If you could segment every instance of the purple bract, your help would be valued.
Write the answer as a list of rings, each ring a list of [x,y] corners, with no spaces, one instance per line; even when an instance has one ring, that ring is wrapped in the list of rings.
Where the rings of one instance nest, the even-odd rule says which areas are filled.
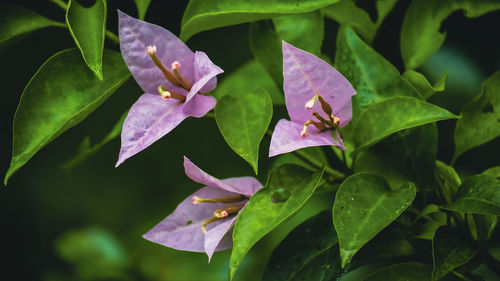
[[[208,92],[214,89],[217,83],[216,76],[224,71],[212,63],[206,54],[198,51],[194,53],[178,38],[170,32],[162,27],[133,18],[118,10],[119,20],[119,32],[121,53],[128,67],[136,81],[145,92],[131,108],[124,123],[121,136],[122,144],[117,166],[133,155],[141,151],[168,133],[189,116],[202,117],[215,106],[215,98],[198,94]]]
[[[351,97],[357,93],[347,79],[329,64],[312,54],[297,48],[283,41],[282,45],[283,59],[283,83],[286,105],[291,121],[283,119],[278,122],[272,135],[269,157],[312,146],[333,145],[345,150],[341,137],[337,129],[346,125],[352,119],[352,110]],[[332,136],[332,131],[336,131],[337,140]]]
[[[238,215],[246,205],[249,199],[262,185],[258,180],[252,177],[239,177],[220,180],[209,175],[192,163],[188,158],[184,157],[185,172],[188,177],[197,182],[206,185],[188,197],[178,205],[174,212],[167,217],[142,237],[151,241],[174,249],[198,252],[206,252],[210,260],[214,252],[227,249],[232,247],[232,228]]]

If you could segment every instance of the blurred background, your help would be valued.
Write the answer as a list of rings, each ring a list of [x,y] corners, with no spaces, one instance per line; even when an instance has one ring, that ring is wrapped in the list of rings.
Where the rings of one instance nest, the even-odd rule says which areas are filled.
[[[96,155],[69,171],[61,169],[61,165],[73,157],[81,141],[88,136],[92,143],[97,143],[106,135],[120,117],[143,92],[131,78],[96,111],[80,124],[65,133],[42,150],[10,179],[8,186],[0,188],[1,249],[4,259],[0,266],[3,280],[175,280],[226,280],[230,251],[216,253],[210,265],[205,254],[176,251],[144,240],[141,236],[176,208],[177,204],[200,187],[185,176],[182,164],[183,155],[187,156],[202,169],[219,178],[253,175],[252,168],[228,147],[221,135],[214,120],[209,118],[187,119],[170,134],[115,169],[120,143],[118,138],[102,148]],[[445,45],[420,70],[433,82],[445,71],[449,72],[447,90],[434,96],[431,101],[457,114],[465,103],[480,92],[481,81],[500,69],[500,12],[491,13],[476,19],[468,19],[460,12],[455,12],[443,24],[442,29],[448,33]],[[75,47],[67,29],[49,28],[35,32],[16,44],[0,51],[0,90],[4,99],[0,102],[1,127],[0,173],[4,176],[10,162],[12,139],[12,121],[21,94],[26,84],[45,60],[58,51]],[[248,23],[197,34],[187,42],[191,50],[204,50],[215,63],[226,71],[219,80],[253,57],[248,46]],[[259,280],[271,251],[291,229],[303,220],[331,206],[333,197],[315,196],[305,208],[257,244],[244,261],[237,275],[237,280]],[[402,71],[403,67],[399,49],[399,32],[409,0],[401,0],[380,28],[373,47]],[[494,165],[500,165],[500,141],[497,139],[464,154],[456,163],[458,171],[465,175],[476,173]],[[146,16],[147,21],[163,26],[175,34],[179,34],[182,15],[188,1],[167,1],[153,0]],[[64,12],[48,0],[0,1],[25,7],[54,20],[64,22]],[[439,159],[448,163],[453,153],[453,129],[456,121],[452,120],[439,123]],[[117,16],[115,10],[119,9],[133,16],[137,15],[133,0],[109,1],[107,29],[117,32]],[[331,58],[334,54],[337,23],[327,20],[323,52]],[[258,179],[265,184],[268,169],[272,164],[272,159],[267,159],[268,137],[262,142]],[[364,0],[357,3],[376,17],[373,0]],[[275,126],[275,121],[287,113],[282,109],[276,108],[271,127]],[[118,46],[108,42],[105,47],[118,50]],[[81,4],[89,6],[95,1],[80,0]]]

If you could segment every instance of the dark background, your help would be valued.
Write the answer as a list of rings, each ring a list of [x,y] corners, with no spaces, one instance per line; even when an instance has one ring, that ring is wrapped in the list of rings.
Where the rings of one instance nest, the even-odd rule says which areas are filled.
[[[0,264],[1,280],[93,280],[91,269],[80,269],[78,262],[89,258],[84,253],[91,247],[60,238],[89,229],[99,229],[107,233],[116,244],[114,253],[126,262],[129,280],[226,280],[229,252],[216,253],[210,265],[205,254],[177,251],[154,244],[141,238],[143,234],[171,212],[180,201],[200,187],[183,175],[182,156],[186,155],[201,168],[219,178],[253,175],[251,167],[230,150],[219,132],[214,120],[209,118],[187,119],[170,134],[115,169],[120,143],[116,139],[95,155],[71,171],[63,171],[59,166],[72,157],[82,139],[89,134],[93,143],[98,142],[143,92],[131,78],[108,100],[84,121],[61,136],[43,149],[10,179],[8,186],[0,188],[1,252],[4,260]],[[448,32],[445,45],[421,70],[432,80],[436,79],[445,71],[449,71],[448,90],[433,97],[432,101],[457,113],[464,103],[480,92],[480,82],[500,68],[500,11],[475,19],[468,19],[460,12],[456,12],[443,23],[442,29]],[[16,44],[0,52],[1,127],[0,173],[4,176],[10,162],[12,139],[12,121],[21,93],[29,80],[44,61],[59,50],[75,47],[67,29],[49,28],[35,32]],[[201,33],[186,42],[191,49],[205,51],[215,63],[226,70],[221,79],[252,57],[248,44],[248,23]],[[316,197],[297,215],[256,245],[244,262],[237,276],[239,280],[259,280],[270,253],[275,246],[297,223],[331,205],[328,199]],[[403,71],[399,48],[399,31],[409,1],[400,1],[381,28],[374,43],[375,49]],[[457,169],[465,175],[480,172],[488,167],[499,164],[499,139],[466,153],[457,160]],[[163,26],[175,34],[179,34],[181,20],[187,1],[167,1],[153,0],[146,16],[147,21]],[[49,1],[12,1],[4,2],[26,7],[54,20],[64,21],[64,12]],[[455,121],[444,121],[439,123],[440,135],[439,159],[449,163],[453,152],[453,130]],[[108,5],[108,29],[117,32],[116,8],[136,17],[135,5],[132,0],[120,1],[109,0]],[[332,58],[334,53],[337,24],[327,20],[323,51]],[[264,183],[271,161],[266,158],[269,141],[266,137],[262,143],[258,178]],[[359,5],[367,9],[375,17],[373,1],[359,1]],[[118,46],[108,42],[105,47],[118,50]],[[73,254],[78,258],[69,258],[64,254],[66,250]],[[94,1],[79,1],[84,5]]]

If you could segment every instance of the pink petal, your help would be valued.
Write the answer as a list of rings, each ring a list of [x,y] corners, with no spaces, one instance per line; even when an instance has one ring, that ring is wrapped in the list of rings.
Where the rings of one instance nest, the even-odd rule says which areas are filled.
[[[243,179],[234,178],[222,180],[220,180],[206,173],[193,163],[184,155],[184,162],[185,172],[188,177],[195,181],[206,185],[212,187],[214,187],[231,192],[237,193],[249,197],[254,193],[256,183],[249,180],[248,181],[248,177],[243,177]],[[237,185],[241,183],[241,186]]]
[[[157,25],[133,18],[118,10],[119,22],[119,29],[120,47],[122,55],[132,74],[137,82],[144,91],[150,93],[158,93],[158,85],[163,85],[169,90],[178,93],[187,93],[184,89],[174,86],[165,78],[160,70],[155,65],[146,50],[147,46],[151,45],[155,45],[157,49],[157,56],[169,70],[172,63],[177,60],[181,64],[180,73],[192,83],[194,83],[194,54],[182,41],[169,31]]]
[[[212,62],[204,52],[197,51],[195,54],[194,63],[194,80],[196,81],[189,92],[186,99],[188,101],[198,92],[204,93],[208,92],[212,90],[216,87],[217,83],[216,75],[223,73],[223,70]]]
[[[174,99],[163,100],[159,94],[154,94],[144,93],[131,108],[124,123],[121,136],[122,142],[119,158],[116,167],[130,157],[141,151],[168,133],[189,116],[201,117],[214,107],[216,100],[212,97],[207,97],[199,95],[189,102],[182,103]]]
[[[222,180],[222,181],[238,188],[238,192],[243,195],[249,197],[250,197],[258,190],[263,186],[256,178],[252,177],[235,177],[233,178],[227,178]]]
[[[328,131],[320,132],[312,126],[309,126],[309,135],[303,138],[300,134],[303,127],[302,123],[281,119],[276,126],[272,135],[269,153],[269,157],[307,147],[315,146],[332,145],[337,146],[344,150],[346,149],[332,137],[332,131]]]
[[[215,251],[220,251],[232,248],[233,245],[232,240],[232,228],[236,220],[237,216],[238,214],[224,220],[224,221],[220,223],[216,226],[206,232],[204,244],[205,250],[210,262],[212,256]]]
[[[200,252],[204,252],[206,235],[202,231],[202,225],[205,220],[212,217],[215,210],[231,206],[231,203],[201,203],[195,206],[192,202],[192,197],[197,196],[204,198],[215,198],[235,195],[235,193],[228,192],[217,188],[209,187],[204,187],[195,192],[179,204],[173,213],[168,216],[142,237],[148,240],[172,248],[180,250]],[[213,222],[207,226],[208,233],[212,233],[210,239],[212,244],[218,239],[216,234],[219,233],[218,225],[224,224],[228,221],[233,220],[232,216],[229,220],[221,220]],[[223,233],[219,240],[223,239]],[[216,228],[216,231],[211,231]]]
[[[311,110],[305,109],[305,104],[318,93],[332,106],[333,113],[341,119],[341,127],[351,121],[352,115],[351,97],[357,93],[347,79],[329,64],[312,54],[297,48],[283,41],[282,43],[283,61],[284,90],[287,109],[292,121],[303,123],[312,118],[311,112],[315,111],[322,113],[321,107],[318,101]]]

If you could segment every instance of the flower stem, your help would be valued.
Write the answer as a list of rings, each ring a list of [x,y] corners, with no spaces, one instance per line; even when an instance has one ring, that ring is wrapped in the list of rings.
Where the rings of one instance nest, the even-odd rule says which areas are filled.
[[[325,171],[326,173],[331,175],[332,176],[336,179],[343,178],[345,177],[345,174],[339,171],[335,170],[329,166],[322,163],[315,158],[311,156],[306,152],[301,150],[295,150],[291,152],[295,154],[299,157],[304,160],[310,164],[318,168],[322,168],[323,166],[325,167]],[[273,133],[273,131],[269,129],[266,132],[267,135],[271,137]]]
[[[120,43],[119,38],[116,34],[108,30],[106,30],[106,37],[112,42],[116,44],[118,44]],[[67,4],[65,1],[61,0],[49,0],[52,2],[63,10],[66,11],[67,9]],[[67,27],[66,25],[63,26]]]
[[[329,166],[322,163],[315,158],[311,156],[306,152],[301,150],[294,150],[296,151],[292,151],[292,153],[296,154],[298,157],[312,165],[318,168],[322,168],[323,166],[325,167],[325,171],[326,173],[331,175],[334,179],[338,179],[343,178],[346,176],[345,174],[332,168]],[[215,114],[211,112],[209,112],[204,116],[210,118],[215,118]],[[273,131],[269,129],[267,129],[266,134],[270,137],[271,137],[273,133]]]

